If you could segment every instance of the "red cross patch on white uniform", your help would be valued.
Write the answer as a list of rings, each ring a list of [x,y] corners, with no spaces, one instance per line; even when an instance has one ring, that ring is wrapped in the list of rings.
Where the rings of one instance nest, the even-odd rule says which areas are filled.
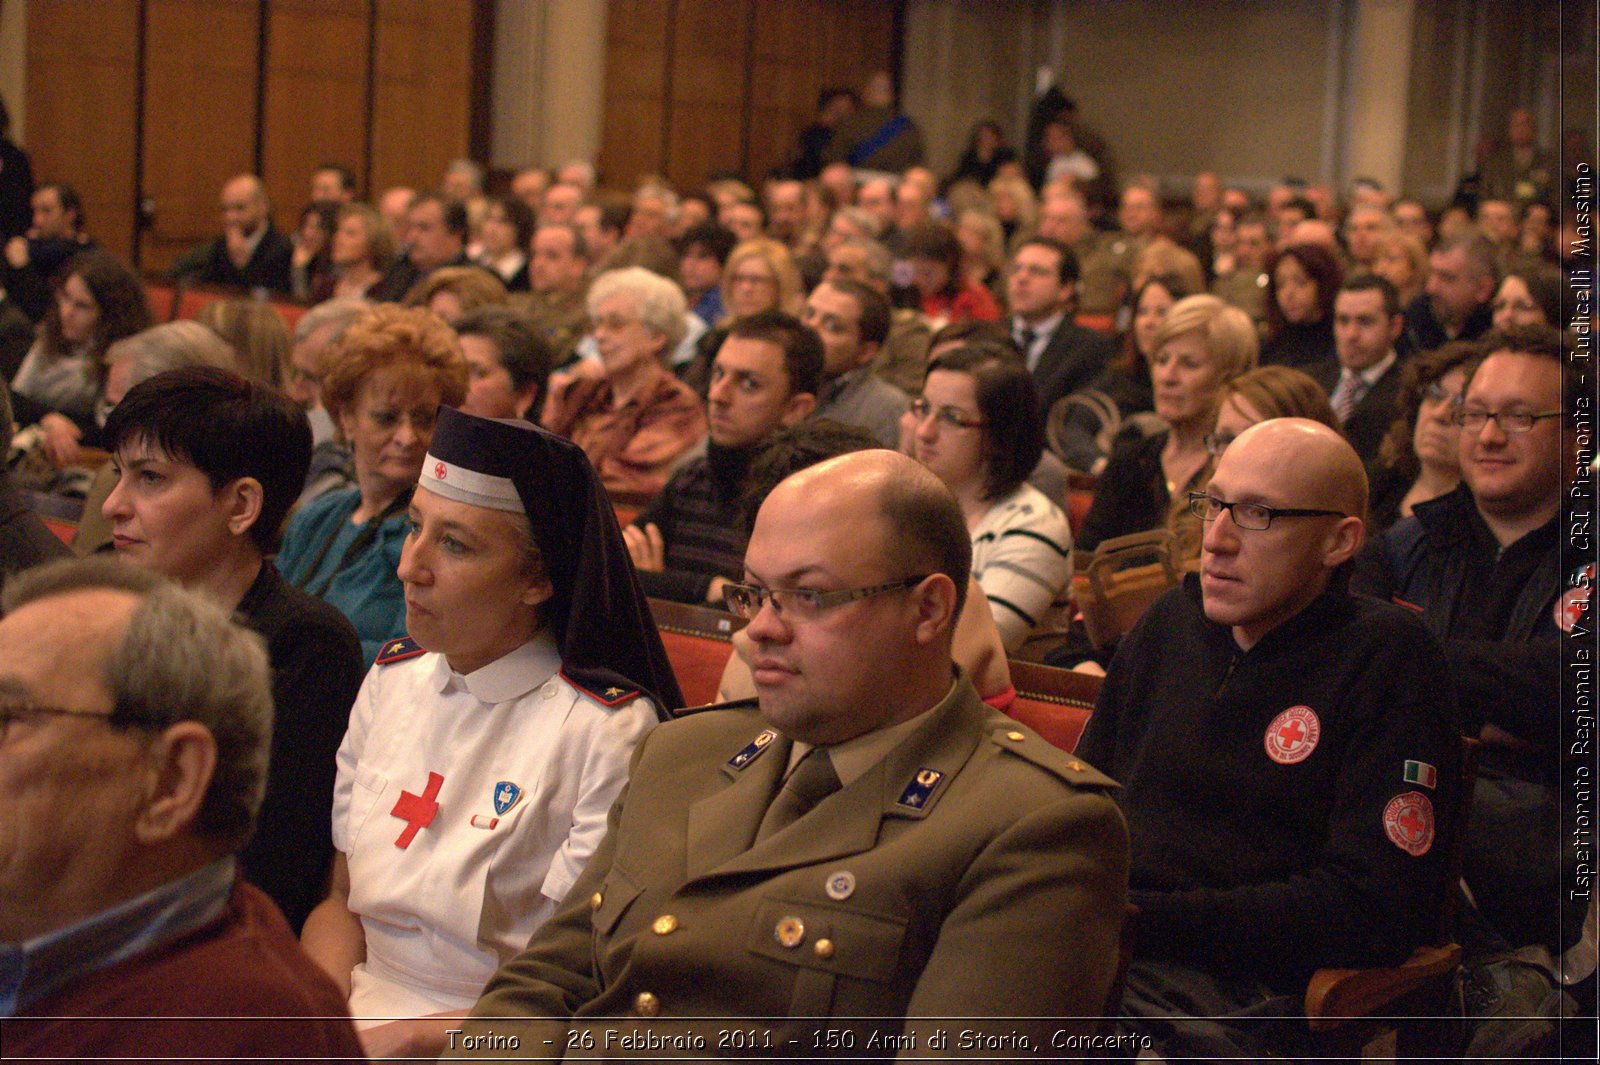
[[[1294,764],[1304,760],[1314,751],[1320,737],[1320,720],[1309,706],[1299,705],[1285,710],[1275,717],[1267,728],[1264,737],[1264,745],[1267,755],[1274,761],[1281,764]]]

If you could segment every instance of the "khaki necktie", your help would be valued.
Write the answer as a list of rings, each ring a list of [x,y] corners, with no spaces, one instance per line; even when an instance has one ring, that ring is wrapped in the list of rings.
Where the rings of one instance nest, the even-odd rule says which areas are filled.
[[[797,820],[828,796],[841,788],[842,784],[832,764],[826,748],[816,746],[804,756],[788,777],[769,806],[758,830],[756,838],[758,842],[777,832]]]

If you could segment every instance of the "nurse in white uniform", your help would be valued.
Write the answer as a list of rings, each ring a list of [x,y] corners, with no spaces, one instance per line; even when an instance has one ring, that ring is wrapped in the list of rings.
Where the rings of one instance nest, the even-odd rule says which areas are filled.
[[[630,753],[664,708],[682,702],[604,491],[579,447],[524,423],[491,421],[443,407],[410,510],[411,526],[397,570],[405,588],[409,637],[387,644],[363,684],[339,752],[333,814],[335,856],[331,894],[306,921],[303,944],[346,991],[368,1054],[436,1055],[499,964],[516,954],[564,897],[604,834],[607,811],[625,782]]]

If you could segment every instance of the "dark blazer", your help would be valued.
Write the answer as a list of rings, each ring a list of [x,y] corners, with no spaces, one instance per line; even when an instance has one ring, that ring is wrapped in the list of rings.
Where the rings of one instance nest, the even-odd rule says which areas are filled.
[[[1048,412],[1055,401],[1087,385],[1103,370],[1115,351],[1114,341],[1100,333],[1078,326],[1067,317],[1051,336],[1033,372],[1039,396],[1041,418]]]
[[[1387,372],[1366,392],[1343,427],[1345,435],[1369,470],[1375,465],[1381,444],[1390,426],[1397,415],[1402,373],[1402,360],[1396,359]],[[1340,380],[1341,366],[1337,360],[1330,360],[1304,368],[1331,397]]]
[[[11,479],[9,472],[0,470],[0,588],[7,578],[38,564],[60,558],[71,557],[72,553],[30,508],[24,496]]]
[[[274,292],[287,294],[292,290],[290,273],[293,245],[289,237],[275,229],[269,221],[266,231],[243,269],[236,266],[228,255],[225,237],[219,237],[184,256],[173,268],[173,277],[186,281],[251,289],[265,288]]]

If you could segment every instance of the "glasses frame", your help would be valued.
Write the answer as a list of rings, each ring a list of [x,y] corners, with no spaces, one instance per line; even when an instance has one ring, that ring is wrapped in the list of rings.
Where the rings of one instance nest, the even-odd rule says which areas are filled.
[[[1497,412],[1469,410],[1459,405],[1452,414],[1452,421],[1459,427],[1471,433],[1481,432],[1488,422],[1493,421],[1500,432],[1509,435],[1519,435],[1531,432],[1538,421],[1563,416],[1564,410],[1538,412],[1504,411]],[[1468,419],[1482,416],[1482,422],[1475,426],[1469,426]],[[1523,418],[1528,420],[1526,425],[1519,424]],[[1515,425],[1506,419],[1516,419]]]
[[[1213,522],[1224,509],[1229,513],[1236,527],[1248,531],[1267,531],[1276,518],[1311,517],[1328,516],[1346,518],[1350,516],[1340,511],[1310,508],[1277,508],[1263,504],[1238,501],[1226,501],[1202,492],[1188,492],[1190,512],[1205,523]],[[1241,522],[1236,508],[1241,506],[1258,509],[1266,514],[1265,524],[1257,526]],[[1217,504],[1217,514],[1210,513],[1212,503]]]
[[[929,577],[928,573],[870,586],[830,591],[810,589],[775,589],[743,584],[727,583],[723,589],[724,602],[729,612],[742,618],[752,619],[770,602],[779,617],[812,617],[847,603],[867,599],[891,592],[913,588]],[[753,608],[741,604],[746,596],[753,598]],[[803,604],[799,609],[789,614],[796,603]]]
[[[6,741],[12,721],[37,716],[91,718],[98,719],[118,731],[132,729],[156,730],[164,727],[163,722],[125,715],[114,709],[109,713],[49,706],[20,705],[0,705],[0,745]]]

